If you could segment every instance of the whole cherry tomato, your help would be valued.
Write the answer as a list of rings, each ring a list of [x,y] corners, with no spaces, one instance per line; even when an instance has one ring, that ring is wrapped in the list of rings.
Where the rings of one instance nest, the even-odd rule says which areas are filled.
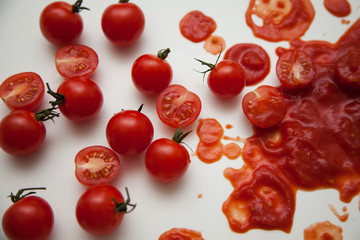
[[[103,13],[101,21],[102,30],[109,41],[118,46],[127,46],[132,44],[136,42],[141,36],[143,32],[145,25],[145,18],[143,13],[141,9],[136,5],[128,2],[130,0],[120,0],[119,3],[108,6]]]
[[[151,143],[146,152],[145,157],[145,164],[148,171],[155,179],[161,182],[172,182],[177,180],[183,176],[188,168],[190,162],[190,157],[188,151],[181,144],[182,140],[191,132],[183,133],[180,128],[176,130],[174,135],[172,139],[162,138],[158,139]]]
[[[5,103],[8,108],[12,110],[26,110],[33,111],[37,109],[41,105],[45,92],[44,88],[44,84],[40,76],[33,72],[22,72],[9,77],[0,85],[0,97]]]
[[[80,36],[83,30],[83,23],[81,15],[78,13],[83,9],[88,9],[81,6],[83,0],[77,0],[75,4],[71,5],[68,3],[61,1],[57,1],[52,3],[45,7],[40,16],[40,29],[44,37],[50,42],[57,45],[63,45],[71,43],[77,40]]]
[[[57,92],[54,92],[50,89],[48,83],[48,93],[53,96],[57,100],[49,102],[55,107],[58,106],[61,113],[67,118],[73,121],[79,122],[88,120],[94,118],[98,114],[102,107],[103,103],[103,96],[101,90],[96,83],[87,77],[79,77],[75,76],[64,80],[60,85],[57,90]]]
[[[172,69],[168,62],[165,60],[171,50],[168,48],[159,51],[157,56],[150,54],[146,54],[139,57],[134,63],[131,71],[133,83],[138,90],[146,94],[153,95],[159,94],[163,90],[169,85],[172,79]]]
[[[88,188],[81,196],[78,201],[76,207],[76,217],[79,224],[85,231],[93,235],[106,235],[116,230],[123,220],[125,214],[131,212],[135,208],[136,204],[131,204],[128,191],[126,188],[127,198],[125,201],[123,196],[118,189],[111,185],[105,184],[99,184]],[[131,210],[127,210],[128,206],[130,206]]]
[[[45,240],[49,238],[52,232],[54,223],[54,216],[53,211],[49,203],[42,198],[37,196],[27,196],[36,192],[23,193],[26,191],[45,189],[46,188],[26,188],[24,189],[20,189],[16,195],[11,194],[10,196],[14,204],[9,207],[5,212],[2,218],[2,227],[7,238],[11,240],[15,239],[18,240]]]
[[[142,105],[137,111],[133,110],[124,110],[118,113],[111,118],[108,123],[106,129],[106,134],[107,140],[111,148],[116,152],[123,155],[134,155],[142,152],[148,147],[152,140],[154,133],[153,125],[150,120],[145,114],[141,113]]]

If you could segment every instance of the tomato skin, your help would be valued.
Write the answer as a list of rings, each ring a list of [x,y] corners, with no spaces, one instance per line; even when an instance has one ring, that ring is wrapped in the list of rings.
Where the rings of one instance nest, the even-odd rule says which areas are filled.
[[[214,94],[220,97],[225,98],[231,98],[236,96],[241,93],[245,86],[245,73],[242,67],[237,63],[233,61],[228,60],[224,60],[217,64],[215,68],[211,70],[210,74],[208,76],[207,82],[210,89]]]
[[[72,11],[72,6],[68,3],[61,1],[51,3],[45,7],[40,16],[40,29],[44,37],[50,42],[56,45],[63,45],[71,43],[77,40],[80,36],[82,32],[83,28],[83,23],[81,15]]]
[[[53,211],[51,207],[48,202],[41,198],[36,196],[28,196],[12,204],[5,212],[2,219],[2,227],[6,236],[12,240],[44,240],[48,239],[52,232],[53,227],[54,223],[54,216]]]
[[[82,184],[87,186],[91,186],[97,184],[104,184],[110,182],[115,178],[116,178],[120,170],[120,160],[116,153],[115,153],[110,149],[106,147],[102,146],[89,146],[79,151],[75,157],[75,175],[78,181]]]
[[[107,7],[103,13],[101,21],[102,30],[109,41],[116,45],[121,47],[128,46],[136,42],[141,36],[143,32],[145,25],[145,18],[143,13],[141,9],[136,5],[132,3],[127,2],[125,3],[121,3],[113,4]]]
[[[158,116],[162,122],[171,127],[178,128],[181,126],[185,127],[193,123],[198,117],[201,111],[201,107],[202,107],[200,98],[194,93],[189,91],[181,85],[173,84],[164,89],[157,97],[156,108]]]
[[[65,101],[60,105],[59,109],[62,114],[67,118],[71,120],[76,122],[80,122],[88,120],[94,118],[98,114],[102,107],[103,103],[103,96],[101,90],[96,83],[89,78],[85,77],[70,77],[72,78],[65,79],[60,85],[57,90],[57,93],[65,95]]]
[[[108,234],[116,230],[122,222],[124,217],[124,213],[115,211],[116,204],[115,204],[114,200],[118,203],[124,202],[123,196],[118,189],[111,185],[105,184],[101,184],[90,187],[82,194],[77,203],[76,208],[76,217],[79,224],[85,231],[93,235],[99,236]]]
[[[56,68],[60,75],[61,75],[65,78],[76,76],[89,76],[96,70],[99,61],[97,53],[91,48],[87,46],[79,44],[69,44],[71,45],[66,45],[58,49],[55,55],[55,62]]]
[[[111,118],[108,123],[106,129],[106,134],[107,140],[111,148],[116,152],[123,155],[128,156],[134,155],[138,154],[142,152],[148,147],[151,142],[153,138],[154,132],[153,126],[149,118],[141,112],[133,110],[125,110],[118,113]]]
[[[42,145],[45,139],[46,133],[46,129],[43,122],[36,120],[34,113],[26,110],[15,110],[10,113],[3,118],[0,123],[0,146],[3,150],[9,154],[17,156],[26,155],[34,152],[39,149]]]
[[[37,73],[31,72],[23,72],[11,76],[4,81],[0,86],[0,96],[6,105],[10,110],[26,110],[33,111],[39,108],[42,102],[45,93],[43,80]]]
[[[336,75],[342,85],[349,89],[353,90],[354,91],[360,90],[360,66],[359,68],[360,60],[360,50],[354,49],[355,50],[350,50],[337,61],[336,66]]]
[[[139,57],[134,63],[131,70],[132,78],[134,84],[137,89],[141,92],[145,94],[152,95],[157,95],[169,85],[172,79],[173,72],[171,66],[167,61],[162,59],[155,55],[150,54],[146,54]]]
[[[183,146],[176,142],[170,139],[164,138],[159,139],[151,143],[146,152],[145,157],[145,164],[148,171],[155,179],[161,182],[172,182],[177,180],[183,176],[188,168],[190,161],[190,157],[188,151]]]

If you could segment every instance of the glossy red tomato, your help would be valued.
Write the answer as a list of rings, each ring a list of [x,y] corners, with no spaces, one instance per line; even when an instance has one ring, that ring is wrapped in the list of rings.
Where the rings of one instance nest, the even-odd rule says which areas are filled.
[[[46,129],[42,121],[37,120],[35,113],[25,110],[15,110],[10,113],[3,118],[0,123],[0,146],[3,150],[9,154],[18,156],[22,155],[26,155],[34,152],[39,149],[42,145],[45,139],[46,133]]]
[[[0,96],[8,108],[12,110],[20,110],[18,109],[33,111],[37,109],[41,105],[45,92],[44,88],[44,84],[40,76],[33,72],[22,72],[14,75],[6,79],[0,86]]]
[[[135,86],[139,91],[150,95],[154,95],[158,94],[167,87],[170,83],[172,79],[172,69],[169,63],[165,60],[171,50],[168,48],[159,51],[157,55],[147,54],[140,56],[133,64],[131,72],[133,82]]]
[[[148,147],[151,142],[153,138],[154,132],[153,126],[149,118],[144,114],[140,112],[142,107],[138,111],[132,110],[124,110],[118,113],[111,118],[108,123],[106,129],[106,134],[107,140],[111,148],[116,152],[123,155],[133,155],[138,154],[142,152]]]
[[[74,5],[61,1],[57,1],[52,3],[45,7],[40,16],[40,29],[44,37],[50,42],[57,45],[62,45],[71,43],[77,40],[80,36],[82,32],[83,28],[83,23],[81,15],[78,13],[83,9],[87,9],[81,6],[82,0],[78,0]]]
[[[145,18],[143,13],[141,9],[136,5],[128,2],[130,0],[120,0],[119,3],[108,6],[103,13],[101,21],[102,30],[109,41],[118,46],[127,46],[132,44],[136,42],[141,36],[143,32],[145,25]]]
[[[55,63],[57,71],[65,78],[76,76],[89,76],[95,71],[97,67],[99,62],[97,53],[91,48],[87,46],[78,44],[67,45],[62,47],[57,50],[55,57]]]
[[[167,125],[175,128],[179,128],[181,126],[187,126],[194,122],[198,117],[201,111],[201,101],[199,97],[194,93],[189,91],[184,87],[178,84],[174,84],[167,87],[159,94],[157,98],[156,107],[157,113],[161,121]]]
[[[289,50],[291,51],[286,51],[281,54],[277,62],[276,67],[276,73],[284,89],[294,91],[299,90],[309,85],[315,77],[316,73],[316,69],[311,59],[305,52],[298,50]]]
[[[336,70],[337,76],[341,83],[345,86],[351,89],[355,90],[359,90],[360,88],[360,50],[355,49],[349,51],[337,61],[336,66]]]
[[[49,93],[57,100],[49,102],[54,106],[58,106],[61,113],[67,118],[73,121],[78,121],[76,122],[85,121],[94,118],[99,112],[103,104],[103,96],[101,90],[96,83],[87,77],[70,77],[62,82],[58,88],[56,93],[50,90],[49,89]]]
[[[118,156],[110,149],[106,147],[102,146],[91,146],[83,149],[79,151],[75,157],[75,175],[79,182],[87,186],[91,186],[97,184],[104,184],[109,182],[113,180],[118,175],[120,168],[120,161]]]
[[[14,204],[9,207],[5,212],[2,218],[2,227],[4,232],[8,239],[25,240],[44,240],[49,239],[53,229],[54,221],[54,216],[53,211],[49,203],[42,198],[37,196],[20,196],[22,193],[21,191],[32,190],[35,189],[21,189],[19,194],[19,196],[11,195]]]
[[[244,112],[250,123],[256,126],[264,128],[271,127],[276,125],[282,121],[285,115],[286,111],[286,105],[285,100],[281,93],[277,88],[271,86],[263,85],[246,94],[243,99],[242,103],[242,107]]]
[[[145,164],[148,171],[155,179],[161,182],[172,182],[177,180],[183,176],[188,168],[190,162],[190,157],[188,151],[181,144],[182,140],[191,132],[184,134],[178,129],[175,133],[173,139],[162,138],[158,139],[151,143],[146,151],[145,158]]]
[[[116,230],[123,220],[125,213],[132,211],[135,205],[131,204],[127,189],[127,199],[124,200],[123,196],[118,189],[111,185],[105,184],[100,184],[88,188],[81,196],[78,201],[76,207],[76,217],[79,224],[85,231],[93,235],[106,235]],[[127,210],[128,206],[130,206],[131,210]]]

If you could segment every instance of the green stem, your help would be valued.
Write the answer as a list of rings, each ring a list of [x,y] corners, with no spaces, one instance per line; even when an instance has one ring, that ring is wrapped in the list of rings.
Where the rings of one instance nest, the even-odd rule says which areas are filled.
[[[183,141],[191,132],[191,131],[184,133],[183,132],[182,130],[181,132],[182,124],[175,132],[172,138],[172,140],[180,144],[181,143],[183,143]]]
[[[74,13],[78,13],[83,10],[85,9],[86,10],[90,10],[90,9],[86,7],[82,7],[81,5],[83,0],[77,0],[72,6],[72,12]]]
[[[135,209],[136,205],[137,204],[131,204],[130,202],[130,198],[129,193],[127,188],[125,188],[127,196],[127,198],[124,202],[118,203],[113,197],[112,200],[114,201],[115,205],[115,211],[117,212],[126,214],[131,212]],[[128,210],[127,206],[128,208],[129,205],[131,208],[132,209]]]
[[[34,194],[37,192],[33,191],[30,190],[46,190],[46,188],[44,187],[36,187],[34,188],[25,188],[18,190],[17,194],[15,196],[11,191],[11,194],[7,197],[10,197],[12,202],[14,203],[24,198],[29,195]],[[25,191],[32,191],[30,192],[29,193],[23,194]]]
[[[128,0],[119,0],[119,3],[128,3],[130,1]]]
[[[46,121],[50,119],[51,120],[54,122],[53,118],[61,116],[59,115],[61,114],[55,111],[53,111],[57,109],[57,108],[53,107],[53,108],[46,109],[39,112],[35,114],[35,119],[38,121]]]
[[[48,89],[47,93],[51,95],[51,96],[55,98],[55,101],[51,101],[49,102],[52,106],[54,110],[55,108],[60,106],[64,103],[65,99],[65,96],[62,94],[57,93],[51,90],[51,89],[48,83],[46,83],[46,85]]]
[[[162,59],[160,60],[165,60],[170,52],[170,48],[165,48],[167,49],[163,49],[157,52],[159,53],[157,54],[158,58]]]

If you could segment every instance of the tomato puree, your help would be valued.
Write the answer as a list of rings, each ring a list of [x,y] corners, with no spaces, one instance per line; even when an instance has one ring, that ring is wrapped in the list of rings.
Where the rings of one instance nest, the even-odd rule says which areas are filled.
[[[183,228],[173,228],[168,231],[163,233],[159,238],[159,240],[204,240],[200,232],[194,230]]]
[[[328,221],[326,221],[322,222],[314,223],[304,230],[304,240],[343,240],[342,232],[343,232],[342,228],[339,226],[333,224]]]
[[[181,20],[179,25],[181,34],[187,39],[191,41],[196,43],[201,42],[207,39],[215,31],[217,26],[215,21],[210,17],[205,15],[205,14],[200,11],[196,10],[195,10],[186,14]]]
[[[337,17],[343,17],[348,16],[351,12],[351,7],[350,3],[346,0],[324,0],[324,5],[327,10],[332,14]]]

